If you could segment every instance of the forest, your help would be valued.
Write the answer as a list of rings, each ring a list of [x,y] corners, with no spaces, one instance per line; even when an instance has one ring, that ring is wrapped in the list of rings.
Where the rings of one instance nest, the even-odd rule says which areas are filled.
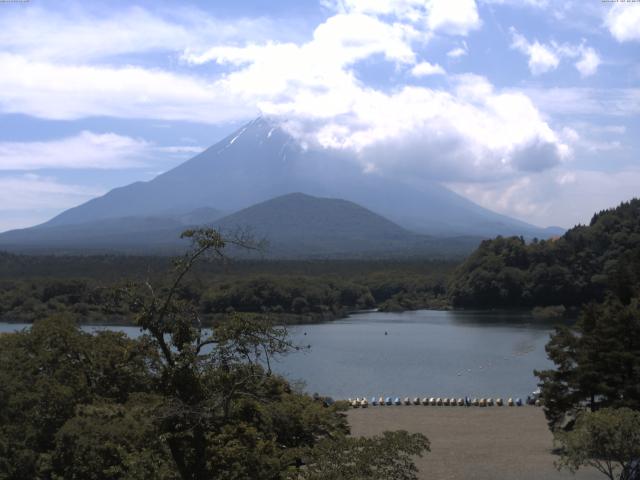
[[[615,208],[597,213],[593,216],[589,225],[579,225],[571,229],[559,238],[527,242],[521,237],[499,238],[484,241],[479,247],[454,273],[449,286],[448,295],[453,307],[476,308],[514,308],[559,305],[567,307],[577,307],[592,301],[601,302],[609,292],[626,302],[640,291],[640,200],[634,199]]]
[[[431,260],[395,261],[322,260],[306,261],[253,261],[228,259],[224,262],[212,260],[195,266],[192,275],[182,286],[183,293],[196,303],[205,322],[211,322],[221,315],[236,311],[268,314],[280,323],[302,323],[339,318],[355,310],[378,308],[387,312],[421,308],[447,308],[446,287],[449,276],[455,267],[455,262]],[[132,322],[132,314],[126,308],[113,302],[113,291],[128,282],[153,281],[162,284],[166,269],[171,267],[171,260],[162,257],[88,256],[33,256],[4,253],[0,255],[0,321],[30,323],[43,316],[64,313],[83,323],[119,324]]]
[[[399,311],[426,308],[514,308],[559,307],[560,315],[567,309],[576,313],[580,306],[593,301],[602,302],[609,293],[625,301],[638,294],[640,287],[640,200],[632,200],[613,209],[595,213],[589,225],[578,225],[556,239],[527,241],[521,237],[500,237],[485,241],[463,262],[423,259],[401,260],[326,260],[292,261],[228,259],[224,262],[211,261],[195,266],[193,275],[182,287],[186,295],[197,304],[205,321],[212,322],[217,315],[233,312],[267,313],[281,323],[301,323],[335,319],[357,310],[377,308],[383,311]],[[43,315],[65,313],[85,323],[131,323],[131,312],[114,305],[110,298],[114,288],[128,281],[162,281],[163,273],[172,263],[165,257],[104,255],[98,256],[33,256],[2,253],[0,257],[0,321],[29,323]]]
[[[410,261],[223,262],[198,258],[208,250],[221,251],[225,243],[213,229],[185,232],[194,242],[193,250],[171,262],[161,257],[37,257],[3,254],[0,258],[0,318],[34,324],[31,329],[0,337],[0,478],[198,479],[203,478],[307,479],[342,478],[416,479],[415,457],[429,452],[430,442],[423,435],[397,431],[370,438],[351,438],[344,414],[346,404],[300,391],[269,370],[270,359],[304,347],[291,344],[282,323],[330,320],[359,309],[400,310],[422,308],[502,308],[550,306],[580,307],[577,322],[557,328],[545,350],[556,367],[538,372],[545,415],[561,450],[559,464],[572,470],[597,457],[602,445],[626,452],[626,439],[616,443],[615,431],[640,437],[640,302],[640,201],[634,200],[595,215],[588,226],[576,226],[560,238],[543,241],[501,237],[485,242],[462,264],[432,260]],[[79,323],[129,323],[139,325],[144,334],[136,340],[110,330],[91,335],[80,330]],[[632,471],[637,449],[625,454],[622,473]]]
[[[119,332],[105,331],[94,335],[83,332],[71,316],[63,314],[41,316],[30,329],[0,336],[0,480],[49,479],[143,480],[268,479],[317,480],[329,478],[367,478],[415,480],[417,471],[413,459],[429,451],[429,440],[422,434],[397,431],[370,438],[351,438],[344,412],[348,405],[298,391],[270,369],[270,359],[299,348],[290,342],[285,328],[274,326],[267,320],[232,314],[210,329],[202,329],[198,306],[181,286],[196,262],[210,252],[220,253],[224,245],[216,231],[189,232],[195,246],[167,274],[168,287],[147,282],[125,285],[115,289],[114,304],[125,305],[144,334],[135,340]]]

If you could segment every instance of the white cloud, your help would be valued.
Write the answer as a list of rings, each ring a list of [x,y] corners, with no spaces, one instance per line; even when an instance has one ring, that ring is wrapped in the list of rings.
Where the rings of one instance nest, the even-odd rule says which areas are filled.
[[[197,65],[213,61],[222,64],[237,66],[249,64],[268,63],[275,67],[286,69],[287,76],[292,77],[295,71],[307,68],[313,70],[315,76],[320,76],[319,68],[313,68],[314,63],[319,63],[325,66],[332,64],[338,67],[344,67],[375,54],[383,54],[387,60],[404,63],[413,63],[415,55],[410,43],[416,32],[412,28],[399,24],[388,24],[374,17],[361,14],[340,14],[329,18],[315,29],[312,40],[304,44],[269,42],[265,44],[249,44],[243,47],[231,46],[217,46],[198,53],[187,50],[183,55],[183,59],[192,64]],[[296,76],[309,78],[311,74],[301,71]],[[297,61],[305,61],[301,66]],[[278,75],[275,71],[271,76]]]
[[[479,16],[475,0],[457,0],[453,3],[449,0],[334,0],[326,3],[343,13],[360,13],[378,16],[385,15],[392,15],[401,21],[410,23],[420,30],[425,30],[429,32],[466,36],[472,31],[480,28],[482,23]]]
[[[180,52],[187,48],[197,48],[217,42],[227,42],[241,39],[259,41],[279,38],[283,35],[293,35],[289,28],[281,24],[277,25],[265,18],[241,18],[232,20],[212,18],[203,12],[185,7],[161,14],[162,9],[158,8],[152,13],[139,7],[111,8],[101,11],[85,9],[44,9],[34,3],[23,8],[6,11],[0,17],[0,43],[4,52],[23,55],[33,60],[71,62],[97,60],[127,54],[161,52]]]
[[[621,202],[637,196],[640,183],[640,169],[631,169],[615,172],[607,172],[591,170],[577,170],[555,169],[549,171],[517,178],[481,184],[465,183],[449,184],[452,189],[485,207],[504,214],[524,218],[533,223],[542,226],[556,225],[570,228],[578,222],[588,223],[594,212],[615,206]]]
[[[432,64],[426,61],[418,63],[412,68],[411,72],[413,76],[420,77],[434,75],[445,75],[446,73],[444,69],[438,64]]]
[[[521,7],[525,6],[527,7],[542,8],[546,8],[549,4],[549,0],[480,0],[480,3],[484,4],[493,5],[504,5],[512,7]]]
[[[431,30],[438,31],[454,35],[467,35],[472,31],[481,27],[481,21],[479,17],[475,0],[458,0],[454,2],[447,0],[433,0],[427,3],[428,13],[428,24]]]
[[[571,151],[553,131],[525,95],[512,92],[497,92],[485,78],[473,75],[451,76],[451,90],[404,86],[388,93],[368,87],[357,78],[353,70],[354,63],[374,55],[381,55],[401,68],[412,66],[415,72],[435,72],[435,66],[416,65],[412,44],[415,34],[413,29],[386,22],[379,18],[351,12],[337,14],[316,28],[312,40],[304,44],[282,43],[250,44],[246,46],[217,46],[202,52],[186,52],[184,59],[193,64],[213,62],[227,66],[231,69],[216,85],[234,98],[243,98],[258,105],[264,114],[286,122],[286,127],[306,144],[316,144],[326,148],[350,149],[357,151],[364,170],[404,172],[447,178],[454,176],[510,175],[517,171],[535,171],[548,168],[568,157]],[[383,8],[385,4],[369,2],[366,8]]]
[[[179,146],[174,146],[156,147],[155,150],[157,151],[180,155],[185,154],[197,154],[202,152],[206,148],[198,146],[193,146],[177,145]]]
[[[350,101],[342,107],[342,115],[319,116],[314,104],[306,103],[304,95],[284,103],[264,103],[265,112],[288,120],[285,126],[309,144],[315,143],[326,148],[348,149],[356,151],[364,169],[383,173],[419,176],[432,179],[479,178],[513,175],[517,172],[542,170],[557,164],[570,156],[570,150],[544,121],[531,101],[523,94],[497,92],[485,78],[472,75],[454,76],[455,87],[453,92],[419,87],[406,87],[399,91],[389,94],[354,88],[350,92],[339,97]],[[335,98],[336,92],[330,91],[317,99],[318,103],[342,104]]]
[[[467,55],[468,51],[465,43],[464,47],[457,47],[448,51],[447,56],[451,58],[458,58]]]
[[[584,42],[578,45],[564,44],[560,45],[553,41],[549,44],[543,44],[537,41],[530,42],[513,27],[510,30],[512,37],[512,48],[521,52],[529,57],[528,63],[529,69],[533,75],[539,75],[557,69],[562,58],[580,58],[574,65],[582,77],[590,76],[596,73],[601,60],[598,54],[594,48],[585,46]]]
[[[98,134],[88,131],[84,131],[76,136],[44,142],[0,142],[0,170],[69,169],[116,169],[133,167],[141,165],[141,160],[147,156],[150,144],[143,140],[118,135],[111,133]]]
[[[529,56],[528,65],[532,74],[537,75],[556,69],[560,62],[558,55],[552,51],[549,47],[539,43],[536,39],[532,44],[512,27],[511,29],[512,39],[511,47]]]
[[[574,64],[582,76],[584,77],[592,75],[596,73],[601,61],[599,56],[593,48],[589,47],[583,49],[580,60]]]
[[[0,176],[0,231],[30,226],[47,220],[63,210],[84,202],[92,198],[105,193],[102,189],[93,188],[84,186],[60,183],[56,178],[43,177],[31,174],[24,175]]]
[[[640,3],[613,3],[605,18],[605,25],[611,34],[618,42],[635,41],[640,41]]]
[[[250,117],[256,114],[256,109],[221,91],[214,84],[192,76],[176,74],[160,70],[129,66],[119,67],[80,65],[64,65],[41,61],[33,61],[17,55],[0,53],[0,111],[4,113],[20,113],[48,119],[74,119],[92,116],[105,116],[131,118],[150,118],[170,120],[184,120],[210,123]]]
[[[462,182],[499,182],[510,187],[510,196],[486,200],[509,210],[508,200],[548,173],[570,165],[573,150],[584,138],[576,131],[554,130],[537,105],[538,99],[527,92],[495,88],[486,78],[471,74],[446,77],[449,87],[440,89],[398,85],[386,91],[367,85],[358,75],[357,63],[373,58],[383,58],[403,73],[447,75],[441,65],[416,61],[416,45],[422,46],[437,34],[465,35],[482,26],[475,2],[343,0],[337,7],[339,11],[317,27],[306,41],[250,39],[243,44],[235,40],[223,41],[198,33],[195,39],[172,23],[156,16],[137,47],[140,52],[173,51],[165,40],[174,34],[183,61],[174,71],[108,64],[109,56],[126,53],[128,41],[118,37],[110,46],[91,42],[75,51],[65,38],[85,38],[81,31],[57,39],[48,34],[51,44],[15,40],[12,48],[0,56],[0,111],[24,113],[45,118],[70,119],[97,116],[214,122],[251,117],[259,111],[280,121],[307,144],[355,151],[364,171],[416,178]],[[594,74],[600,60],[592,47],[533,43],[513,30],[515,47],[527,53],[532,71],[539,73],[557,68],[562,59],[571,57],[582,75]],[[12,144],[3,161],[33,168],[80,164],[82,155],[56,161],[24,144]],[[195,153],[195,148],[142,146],[140,152]],[[111,165],[108,151],[102,156],[85,158],[85,165]],[[452,59],[468,53],[467,44],[459,39],[459,46],[446,54]],[[512,214],[537,215],[523,203],[514,201]],[[198,68],[189,74],[179,73],[189,66],[213,64],[214,68]],[[97,22],[106,30],[118,36],[118,25]],[[120,154],[119,161],[134,161],[139,157]],[[207,80],[197,72],[216,72]],[[127,23],[121,30],[130,33],[133,27]],[[627,101],[619,106],[628,110],[633,104]],[[72,49],[68,58],[62,54],[66,47]],[[566,92],[557,95],[566,99]]]
[[[627,117],[640,114],[640,88],[596,88],[574,87],[536,88],[531,87],[520,90],[533,100],[536,106],[549,115],[561,115],[565,116],[588,115]]]

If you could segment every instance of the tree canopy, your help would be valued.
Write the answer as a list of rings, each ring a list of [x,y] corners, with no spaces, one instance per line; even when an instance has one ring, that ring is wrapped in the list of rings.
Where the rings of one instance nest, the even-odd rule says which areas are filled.
[[[116,291],[112,299],[115,305],[125,305],[143,332],[136,340],[116,332],[84,333],[71,317],[55,316],[38,319],[29,330],[0,336],[0,480],[47,479],[252,479],[317,478],[331,464],[333,478],[368,478],[372,471],[380,478],[416,479],[412,458],[429,449],[426,437],[398,432],[366,440],[350,439],[342,402],[332,404],[293,389],[286,380],[270,372],[270,358],[298,349],[288,340],[286,328],[273,326],[267,319],[233,313],[208,328],[203,325],[198,304],[181,285],[195,263],[208,256],[220,257],[229,241],[212,230],[185,231],[184,236],[193,241],[193,249],[177,260],[170,280],[159,286],[148,282],[126,286]],[[343,447],[354,453],[352,458],[337,463],[330,456]]]
[[[626,408],[614,409],[607,408],[594,412],[583,412],[578,418],[574,429],[569,432],[557,432],[554,438],[560,447],[561,455],[560,459],[557,463],[557,467],[567,469],[574,473],[581,467],[589,466],[594,468],[611,480],[635,480],[640,474],[640,412]]]
[[[613,209],[600,212],[593,216],[589,226],[576,226],[557,239],[526,242],[522,237],[498,238],[482,242],[478,249],[457,269],[450,284],[449,295],[454,306],[487,308],[510,307],[527,307],[553,305],[577,306],[593,301],[603,301],[607,293],[611,292],[625,302],[640,292],[640,199],[634,199]]]
[[[640,411],[640,301],[634,298],[627,306],[618,299],[610,298],[606,303],[598,305],[592,304],[585,308],[577,324],[572,327],[558,327],[546,347],[549,358],[555,363],[556,368],[537,372],[541,382],[541,396],[550,426],[555,429],[562,423],[567,414],[571,415],[583,408],[594,410],[603,407],[628,407]]]

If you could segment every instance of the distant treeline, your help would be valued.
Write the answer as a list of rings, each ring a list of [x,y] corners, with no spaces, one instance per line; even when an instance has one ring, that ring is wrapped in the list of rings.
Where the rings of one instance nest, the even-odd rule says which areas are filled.
[[[267,313],[284,322],[304,322],[333,319],[361,309],[402,310],[446,306],[446,285],[455,263],[434,261],[246,261],[241,260],[200,265],[181,291],[183,298],[196,302],[205,321],[214,321],[217,315],[235,311],[244,312]],[[144,282],[148,280],[155,284],[161,284],[171,264],[167,258],[111,256],[33,256],[0,254],[0,321],[27,322],[53,314],[69,313],[82,323],[127,323],[131,321],[132,314],[117,302],[117,290],[128,282]]]
[[[640,200],[635,199],[616,208],[596,213],[588,226],[576,226],[557,239],[526,243],[523,238],[513,237],[485,241],[456,271],[449,287],[449,297],[453,306],[460,307],[501,308],[558,305],[577,306],[594,301],[601,302],[609,292],[626,303],[640,292]]]

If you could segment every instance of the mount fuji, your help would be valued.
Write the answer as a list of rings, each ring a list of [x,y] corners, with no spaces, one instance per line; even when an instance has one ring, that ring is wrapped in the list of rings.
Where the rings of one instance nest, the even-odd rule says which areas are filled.
[[[103,196],[67,210],[42,225],[0,234],[0,248],[12,250],[73,250],[78,249],[145,250],[176,245],[176,232],[187,226],[206,224],[239,225],[244,221],[247,228],[257,227],[273,236],[278,230],[266,224],[284,203],[268,203],[273,199],[297,192],[316,199],[322,215],[311,218],[296,214],[296,201],[285,202],[288,213],[300,223],[288,225],[289,237],[277,234],[280,244],[295,244],[295,231],[311,229],[320,233],[325,225],[337,236],[356,243],[345,249],[345,243],[338,249],[342,252],[358,250],[357,243],[376,238],[381,222],[371,224],[372,215],[397,227],[395,243],[406,233],[408,244],[415,245],[416,235],[436,237],[474,237],[474,241],[498,235],[517,235],[545,238],[562,232],[556,228],[544,229],[485,209],[435,182],[414,186],[401,181],[365,172],[350,152],[321,148],[306,148],[277,124],[259,117],[191,159],[147,182],[138,182],[112,190]],[[366,224],[366,235],[354,235],[353,227],[348,233],[335,226],[350,224],[344,217],[336,224],[334,217],[341,208],[321,200],[339,199],[362,208],[348,210],[354,214],[351,225]],[[242,210],[267,201],[268,209],[261,209],[262,217],[242,215]],[[320,249],[325,255],[332,255],[331,249]]]

